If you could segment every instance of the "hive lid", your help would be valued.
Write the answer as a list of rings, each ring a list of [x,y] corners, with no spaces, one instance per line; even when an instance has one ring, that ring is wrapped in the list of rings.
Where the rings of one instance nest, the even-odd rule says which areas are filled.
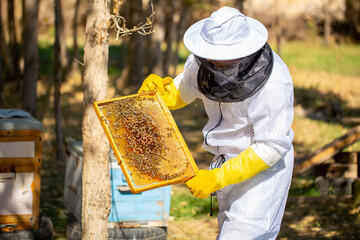
[[[198,169],[182,136],[169,110],[161,96],[157,91],[152,91],[103,101],[95,102],[93,106],[112,148],[132,192],[137,193],[164,186],[184,182],[196,175]]]
[[[38,130],[42,131],[43,130],[43,126],[41,122],[35,118],[30,115],[30,113],[17,109],[0,109],[0,130]]]

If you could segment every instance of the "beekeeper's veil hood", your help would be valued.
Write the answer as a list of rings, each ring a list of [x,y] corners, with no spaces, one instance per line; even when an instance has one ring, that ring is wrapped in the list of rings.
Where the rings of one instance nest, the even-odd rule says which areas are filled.
[[[224,102],[229,102],[242,101],[254,95],[266,82],[271,74],[273,63],[272,51],[270,47],[267,43],[268,34],[266,29],[263,24],[256,20],[245,16],[236,9],[228,7],[223,7],[211,14],[211,16],[196,23],[187,30],[184,36],[184,43],[187,49],[195,55],[197,61],[200,66],[198,76],[198,86],[200,91],[207,97],[215,101]],[[208,60],[237,60],[225,67],[218,67]]]

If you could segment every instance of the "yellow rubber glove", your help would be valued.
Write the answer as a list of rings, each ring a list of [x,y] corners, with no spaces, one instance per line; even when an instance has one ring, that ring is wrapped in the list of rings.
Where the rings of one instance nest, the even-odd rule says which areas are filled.
[[[196,176],[189,180],[185,183],[191,192],[195,197],[203,199],[207,197],[212,193],[225,187],[231,184],[235,184],[243,181],[270,167],[250,148],[250,147],[236,157],[232,158],[227,161],[219,168],[214,169],[210,170],[199,170]]]
[[[139,93],[154,90],[158,90],[161,94],[166,103],[170,110],[175,110],[183,107],[187,104],[180,98],[180,94],[178,90],[173,82],[173,79],[169,77],[164,78],[164,79],[155,74],[150,74],[144,81],[138,92]]]

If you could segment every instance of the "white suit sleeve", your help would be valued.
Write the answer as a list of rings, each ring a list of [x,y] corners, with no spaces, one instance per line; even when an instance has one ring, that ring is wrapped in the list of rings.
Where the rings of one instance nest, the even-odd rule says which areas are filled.
[[[184,66],[184,72],[180,74],[176,77],[174,79],[174,83],[177,89],[179,90],[181,99],[186,103],[189,104],[195,100],[196,98],[200,98],[201,97],[199,92],[197,89],[197,75],[199,67],[192,53],[187,59],[187,60]]]
[[[249,110],[249,119],[252,125],[253,125],[254,135],[251,147],[264,161],[266,163],[271,166],[287,153],[292,147],[293,133],[291,126],[293,118],[293,93],[292,86],[283,82],[279,83],[270,83],[265,86],[250,105]],[[277,151],[278,155],[273,150]]]

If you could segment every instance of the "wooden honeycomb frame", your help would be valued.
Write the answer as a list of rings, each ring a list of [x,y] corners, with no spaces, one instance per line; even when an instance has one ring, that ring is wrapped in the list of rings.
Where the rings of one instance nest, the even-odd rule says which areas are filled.
[[[94,102],[93,106],[126,179],[133,194],[165,186],[184,182],[196,175],[198,168],[169,110],[159,92],[155,91],[148,92],[137,94],[96,102]]]

